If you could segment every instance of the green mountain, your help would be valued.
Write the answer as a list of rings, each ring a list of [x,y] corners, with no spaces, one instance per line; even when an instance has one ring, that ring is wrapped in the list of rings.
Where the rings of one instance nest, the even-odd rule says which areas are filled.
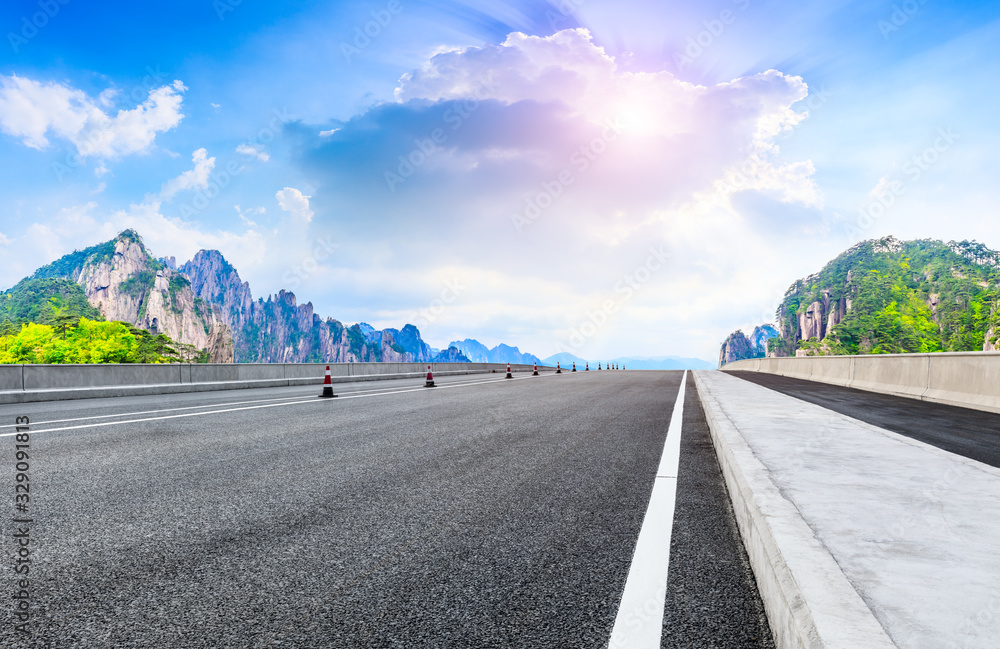
[[[156,363],[179,362],[208,362],[208,354],[189,345],[178,344],[162,334],[153,334],[124,322],[112,321],[97,321],[82,317],[71,323],[53,325],[26,323],[11,333],[0,335],[0,364],[13,363],[44,363],[48,364],[67,363]]]
[[[82,286],[71,280],[40,272],[0,294],[0,363],[145,363],[168,362],[208,362],[207,354],[189,345],[179,344],[163,334],[154,334],[125,322],[106,321],[99,309],[90,304]],[[53,264],[41,270],[52,269]]]
[[[776,314],[781,337],[768,341],[769,356],[963,351],[996,351],[1000,332],[1000,253],[974,241],[948,242],[933,240],[902,241],[888,237],[859,243],[837,257],[817,273],[794,283],[788,290]]]
[[[295,295],[284,290],[273,296],[253,298],[249,285],[241,280],[235,268],[216,251],[201,251],[179,269],[173,257],[154,257],[135,230],[125,230],[112,240],[72,252],[44,266],[0,296],[0,362],[161,362],[175,359],[220,362],[397,362],[462,360],[450,350],[435,355],[414,325],[378,330],[362,322],[352,326],[315,314],[311,303],[298,304]],[[95,326],[103,320],[120,326]]]
[[[18,332],[23,324],[34,323],[63,327],[76,322],[82,317],[92,320],[103,320],[99,310],[90,305],[81,286],[70,280],[58,278],[47,278],[41,279],[32,277],[23,280],[9,290],[0,293],[0,335],[9,335]]]
[[[121,300],[116,300],[109,280],[115,271],[128,268],[130,260],[121,253],[127,247],[142,248],[141,238],[134,231],[126,230],[114,240],[76,251],[40,268],[32,275],[0,294],[0,363],[116,363],[207,362],[211,357],[203,348],[175,340],[152,327],[147,327],[127,311],[115,308]],[[138,272],[127,275],[121,286],[126,292],[131,285],[150,284],[167,269],[156,260],[148,257]],[[164,292],[178,305],[175,277],[171,276]],[[139,310],[145,310],[144,296],[140,295]],[[144,287],[130,293],[149,293]]]

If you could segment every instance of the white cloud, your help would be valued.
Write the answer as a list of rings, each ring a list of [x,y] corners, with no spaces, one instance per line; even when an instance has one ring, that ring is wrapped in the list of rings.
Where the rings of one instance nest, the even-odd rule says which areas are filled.
[[[771,70],[707,87],[680,81],[666,71],[633,73],[619,69],[616,60],[593,42],[587,29],[574,29],[543,37],[512,33],[503,44],[447,51],[432,57],[422,69],[402,76],[395,93],[398,100],[496,100],[510,106],[527,101],[562,107],[563,130],[584,145],[595,133],[580,131],[580,120],[595,127],[615,122],[626,136],[606,147],[613,152],[600,155],[605,172],[589,172],[588,185],[598,205],[621,199],[620,172],[632,168],[626,175],[644,185],[631,195],[639,200],[626,211],[643,219],[642,207],[658,210],[665,205],[648,205],[651,190],[684,201],[720,182],[730,187],[730,193],[753,190],[807,206],[821,206],[822,199],[813,179],[814,169],[811,161],[780,162],[776,137],[792,129],[808,115],[791,107],[809,94],[803,79]],[[548,148],[555,165],[544,172],[543,181],[556,177],[567,161],[548,129],[541,129],[532,146],[493,147],[457,154],[466,157],[453,168],[471,170],[497,161],[496,151],[504,151],[506,159],[545,160],[539,154]],[[435,169],[445,166],[456,154],[447,151],[433,159]],[[624,205],[609,204],[602,210],[606,216],[623,210]],[[526,188],[515,188],[506,194],[521,195]],[[533,124],[523,125],[529,133]]]
[[[268,161],[270,156],[266,151],[254,145],[246,144],[241,144],[236,147],[235,151],[240,154],[251,157],[255,157],[264,162]]]
[[[160,198],[169,198],[181,191],[191,189],[205,189],[208,185],[210,176],[215,164],[215,157],[208,157],[206,148],[201,148],[193,152],[192,159],[194,163],[194,168],[184,172],[178,176],[169,180],[161,187]]]
[[[702,111],[725,106],[736,110],[730,119],[752,119],[757,142],[769,147],[769,138],[801,121],[806,115],[791,110],[789,104],[806,96],[806,85],[801,78],[771,70],[713,86],[703,86],[681,81],[667,71],[638,73],[621,70],[615,59],[594,43],[587,29],[572,29],[541,37],[512,32],[502,44],[447,51],[434,56],[422,69],[402,76],[395,92],[396,100],[424,99],[432,101],[469,98],[494,99],[509,104],[524,100],[565,105],[568,115],[580,115],[596,124],[611,119],[621,120],[632,134],[671,136],[697,132],[715,115],[704,115]]]
[[[266,210],[263,206],[255,208],[250,208],[246,210],[241,209],[241,205],[234,205],[234,208],[238,214],[242,222],[249,227],[258,227],[258,224],[248,217],[256,215],[261,215],[265,214]]]
[[[303,223],[309,223],[312,219],[315,213],[310,209],[309,200],[312,197],[303,195],[300,190],[290,187],[286,187],[276,193],[276,198],[282,210],[289,213],[295,221]]]
[[[320,137],[327,137],[331,136],[341,129],[335,128],[333,129],[320,131],[319,133]]]
[[[43,149],[50,145],[50,136],[71,142],[81,157],[110,158],[149,151],[157,134],[174,128],[181,120],[182,95],[186,88],[180,81],[152,90],[144,102],[131,110],[121,110],[112,117],[103,110],[110,107],[117,92],[114,88],[106,90],[95,100],[82,91],[58,82],[42,82],[13,75],[0,77],[0,130],[19,139],[30,148]]]
[[[100,93],[98,100],[100,104],[106,108],[112,108],[115,102],[115,98],[120,95],[120,90],[116,88],[108,88]]]
[[[770,70],[707,86],[687,83],[666,72],[633,72],[593,42],[587,30],[568,30],[544,38],[513,33],[501,44],[440,52],[398,82],[395,107],[375,107],[345,124],[335,138],[315,138],[323,157],[311,156],[323,201],[313,227],[344,225],[345,240],[339,264],[374,280],[355,292],[339,282],[335,304],[363,301],[373,292],[420,309],[438,296],[412,278],[435,276],[441,265],[496,269],[499,278],[468,270],[461,275],[470,288],[427,327],[426,335],[444,345],[450,335],[484,335],[545,355],[552,353],[606,300],[620,300],[620,282],[635,271],[653,248],[666,250],[670,259],[580,350],[585,354],[648,353],[716,357],[719,342],[738,324],[766,317],[802,268],[809,272],[824,244],[823,194],[816,183],[813,161],[785,156],[778,146],[806,116],[798,107],[809,91],[803,78]],[[409,156],[415,138],[426,138],[436,125],[445,128],[446,142],[402,172],[399,158]],[[386,253],[434,243],[448,231],[448,249],[426,259]],[[377,254],[373,254],[369,233],[358,233],[348,219],[377,218],[382,227]],[[404,182],[380,187],[371,179],[384,179],[387,172],[407,174]],[[399,143],[396,149],[365,148],[372,138]],[[620,132],[606,128],[609,120],[621,125]]]
[[[888,175],[883,175],[869,193],[867,197],[868,201],[876,200],[890,190],[893,184],[893,178]]]

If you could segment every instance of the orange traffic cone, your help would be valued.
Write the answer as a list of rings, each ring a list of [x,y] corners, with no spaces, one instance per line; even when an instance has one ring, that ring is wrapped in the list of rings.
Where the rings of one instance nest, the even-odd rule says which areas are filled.
[[[508,379],[512,379],[513,377],[512,375],[510,363],[507,364],[506,374],[505,378]]]
[[[600,361],[599,363],[598,370],[600,371],[602,368]]]
[[[559,362],[557,362],[557,368],[556,373],[562,373],[561,370]]]
[[[572,367],[572,372],[576,372],[577,370],[575,364],[575,362],[573,362]]]
[[[537,367],[537,362],[535,362],[533,366],[533,376],[538,376],[539,374]]]
[[[435,383],[433,377],[432,370],[430,365],[428,365],[426,376],[426,381],[424,387],[435,387]]]
[[[589,371],[589,362],[586,362],[585,369],[585,371]]]
[[[333,391],[332,386],[332,382],[330,366],[327,364],[325,372],[324,385],[322,394],[318,397],[325,398],[332,398],[336,396]]]

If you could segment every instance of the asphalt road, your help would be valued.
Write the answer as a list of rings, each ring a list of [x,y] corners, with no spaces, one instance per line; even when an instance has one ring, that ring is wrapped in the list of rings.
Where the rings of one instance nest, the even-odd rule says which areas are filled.
[[[976,410],[859,390],[810,381],[751,371],[731,371],[732,375],[785,394],[937,447],[950,452],[1000,468],[1000,415]]]
[[[0,406],[0,424],[24,414],[32,418],[30,475],[32,639],[18,639],[9,592],[16,592],[12,567],[3,562],[0,647],[117,648],[256,647],[579,647],[599,649],[607,644],[660,458],[681,372],[595,372],[509,379],[486,376],[443,377],[432,390],[413,380],[337,385],[338,399],[318,400],[316,387],[273,389]],[[689,379],[672,554],[663,647],[771,647],[759,602]],[[12,556],[14,439],[5,425],[0,438],[4,502],[0,501],[4,556]]]
[[[693,649],[728,648],[774,648],[774,644],[760,598],[755,587],[747,588],[755,582],[749,560],[741,541],[733,510],[712,442],[707,422],[693,383],[689,378],[685,402],[677,496],[661,647]]]

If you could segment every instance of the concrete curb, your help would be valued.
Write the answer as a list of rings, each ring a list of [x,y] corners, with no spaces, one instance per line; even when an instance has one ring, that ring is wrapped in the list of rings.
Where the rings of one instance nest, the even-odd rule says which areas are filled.
[[[717,456],[733,506],[742,539],[749,556],[772,632],[778,649],[897,649],[892,641],[842,571],[834,558],[820,541],[792,503],[784,497],[770,478],[767,468],[755,457],[751,448],[726,414],[723,407],[702,378],[702,372],[694,371],[695,385],[708,422]]]
[[[322,386],[323,376],[309,378],[272,379],[138,385],[129,385],[18,391],[0,391],[0,404],[18,404],[50,401],[156,395],[244,389],[315,385]],[[422,371],[412,373],[378,374],[331,377],[333,383],[348,383],[411,378],[422,378],[426,375]],[[434,371],[437,376],[453,376],[497,373],[495,369],[483,370],[454,370]],[[521,372],[528,370],[515,370]]]

